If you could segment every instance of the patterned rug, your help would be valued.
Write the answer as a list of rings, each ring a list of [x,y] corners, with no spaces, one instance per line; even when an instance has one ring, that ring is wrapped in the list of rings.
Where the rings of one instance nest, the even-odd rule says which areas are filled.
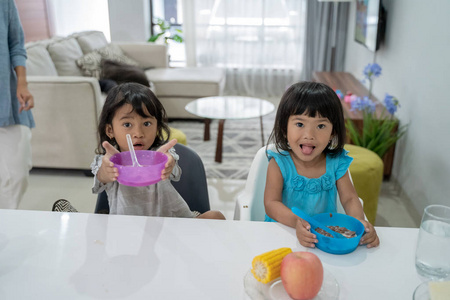
[[[203,141],[204,131],[204,123],[197,121],[173,121],[169,123],[170,126],[181,130],[186,134],[188,146],[194,149],[200,156],[205,166],[207,178],[240,179],[246,179],[251,164],[256,153],[262,146],[260,123],[259,117],[245,120],[226,120],[224,126],[222,163],[214,162],[215,156],[218,127],[218,120],[212,120],[210,127],[210,141]],[[275,111],[270,114],[263,117],[264,142],[265,144],[273,128],[275,116]]]

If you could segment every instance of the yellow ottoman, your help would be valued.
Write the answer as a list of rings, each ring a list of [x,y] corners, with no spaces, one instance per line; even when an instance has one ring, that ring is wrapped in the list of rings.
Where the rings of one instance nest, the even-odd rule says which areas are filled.
[[[187,145],[187,139],[185,134],[180,130],[170,127],[170,136],[169,140],[173,139],[177,139],[178,143],[185,145]]]
[[[364,211],[370,223],[375,224],[379,194],[383,178],[383,173],[384,167],[383,162],[379,156],[372,151],[365,148],[350,144],[346,144],[344,148],[349,151],[348,155],[354,159],[349,168],[353,181],[354,185],[359,197],[364,201]]]

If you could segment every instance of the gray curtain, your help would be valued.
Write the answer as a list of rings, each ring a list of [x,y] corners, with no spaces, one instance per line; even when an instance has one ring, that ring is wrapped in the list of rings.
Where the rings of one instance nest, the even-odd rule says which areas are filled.
[[[344,71],[344,66],[345,53],[347,34],[347,29],[349,14],[350,3],[326,2],[320,2],[316,0],[308,0],[307,5],[306,35],[305,39],[304,70],[303,78],[306,80],[311,80],[314,71]],[[332,57],[333,23],[333,4],[338,6],[336,34],[335,55],[334,64],[331,63]]]

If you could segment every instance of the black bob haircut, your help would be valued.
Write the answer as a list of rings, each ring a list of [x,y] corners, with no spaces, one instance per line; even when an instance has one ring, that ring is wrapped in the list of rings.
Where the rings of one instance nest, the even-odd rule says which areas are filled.
[[[345,143],[346,137],[346,129],[341,101],[333,90],[328,86],[324,84],[315,82],[307,82],[306,81],[296,83],[290,86],[283,95],[279,104],[275,120],[274,128],[269,138],[269,143],[274,143],[277,151],[284,150],[286,151],[290,149],[287,140],[287,126],[290,115],[301,115],[306,113],[310,117],[321,117],[326,118],[332,123],[333,127],[332,135],[336,140],[336,145],[332,150],[328,147],[323,151],[331,155],[335,155],[341,152]]]

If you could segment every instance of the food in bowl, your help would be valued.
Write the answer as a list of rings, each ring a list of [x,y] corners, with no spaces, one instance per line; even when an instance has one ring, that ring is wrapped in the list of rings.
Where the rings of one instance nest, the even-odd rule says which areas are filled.
[[[325,252],[335,254],[346,254],[354,251],[358,246],[361,238],[365,231],[364,225],[360,221],[355,218],[351,216],[339,213],[321,213],[312,217],[321,223],[325,226],[336,226],[343,227],[351,231],[355,232],[356,236],[352,238],[332,238],[321,234],[317,231],[317,228],[311,228],[311,232],[315,234],[318,241],[316,244],[317,248]]]
[[[336,226],[326,226],[330,229],[342,235],[347,238],[351,238],[356,237],[356,232],[354,231],[352,231],[344,227]],[[331,234],[320,228],[316,228],[315,230],[319,233],[328,237],[334,238],[333,237]]]

